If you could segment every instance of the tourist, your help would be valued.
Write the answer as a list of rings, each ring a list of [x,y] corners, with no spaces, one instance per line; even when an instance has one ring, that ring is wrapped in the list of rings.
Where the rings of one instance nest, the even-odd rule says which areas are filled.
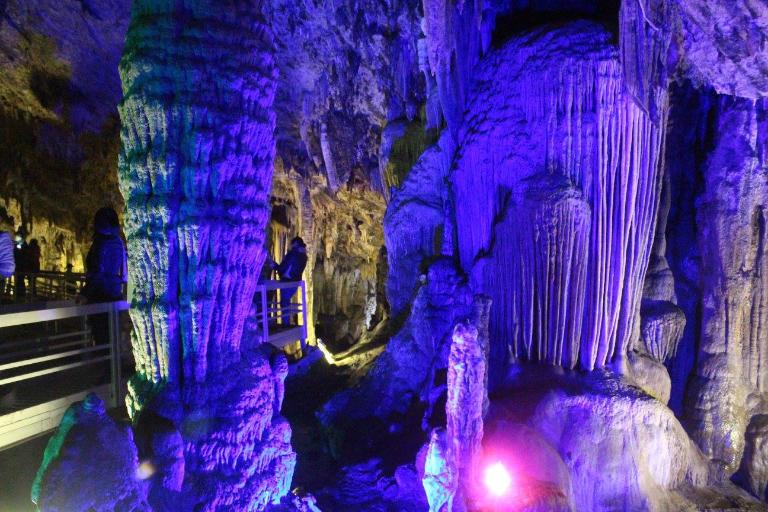
[[[106,207],[100,209],[96,214],[94,220],[94,233],[93,242],[86,258],[86,280],[82,292],[80,302],[95,303],[101,303],[118,301],[123,299],[123,288],[127,280],[127,259],[125,245],[120,235],[120,228],[118,216],[114,209]],[[109,342],[109,331],[108,318],[106,314],[99,314],[91,317],[90,322],[94,338],[97,344]]]
[[[290,249],[279,265],[270,260],[269,263],[272,269],[277,271],[281,281],[300,281],[307,262],[306,245],[301,237],[297,236],[292,239]],[[281,288],[280,295],[280,306],[283,325],[289,323],[290,315],[285,313],[290,307],[291,301],[298,288],[297,287]]]
[[[23,301],[26,295],[26,274],[29,270],[28,255],[28,246],[26,242],[24,233],[21,228],[17,233],[15,240],[14,256],[16,273],[15,278],[15,290],[14,294],[17,301]]]
[[[11,223],[6,219],[0,217],[0,293],[4,294],[6,290],[6,280],[13,276],[15,270],[14,247],[13,241],[11,234],[13,227]]]
[[[29,272],[28,278],[32,297],[36,297],[36,274],[40,273],[41,267],[40,261],[41,259],[41,249],[37,239],[32,239],[26,247],[25,264],[26,266],[25,271]]]

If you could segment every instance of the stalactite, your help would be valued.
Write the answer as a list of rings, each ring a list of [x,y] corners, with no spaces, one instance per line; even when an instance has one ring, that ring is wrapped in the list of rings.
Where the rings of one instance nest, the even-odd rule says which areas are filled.
[[[327,125],[322,121],[320,129],[320,143],[329,187],[332,192],[336,192],[340,188],[339,178],[331,147],[331,142],[329,138]]]
[[[605,31],[582,21],[556,30],[536,32],[512,41],[483,61],[465,119],[453,181],[456,205],[459,252],[464,269],[473,269],[473,282],[494,300],[491,327],[495,363],[506,355],[506,342],[522,357],[572,367],[578,362],[586,370],[604,366],[624,355],[631,341],[649,255],[660,190],[658,170],[664,132],[626,92],[616,50]]]

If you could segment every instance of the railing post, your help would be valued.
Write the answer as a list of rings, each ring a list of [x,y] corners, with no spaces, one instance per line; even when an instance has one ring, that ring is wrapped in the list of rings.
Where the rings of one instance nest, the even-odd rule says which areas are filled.
[[[267,291],[266,286],[260,286],[261,296],[261,302],[262,324],[262,337],[263,335],[262,343],[268,343],[268,338],[269,334],[268,330],[269,318],[267,296]]]
[[[302,357],[306,348],[307,338],[307,307],[306,296],[305,281],[301,280],[300,282],[301,294],[301,306],[302,328],[302,334],[301,345]]]
[[[121,390],[122,386],[121,379],[121,365],[120,342],[119,313],[115,304],[112,303],[108,313],[110,348],[110,354],[112,385],[113,408],[118,406],[121,400]]]

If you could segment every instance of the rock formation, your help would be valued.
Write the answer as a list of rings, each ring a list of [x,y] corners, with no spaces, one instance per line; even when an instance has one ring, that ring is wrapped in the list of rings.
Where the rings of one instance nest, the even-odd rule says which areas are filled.
[[[48,442],[42,463],[32,488],[32,500],[40,510],[55,512],[59,511],[92,510],[99,512],[118,510],[135,512],[152,510],[147,500],[147,483],[136,477],[139,471],[139,463],[131,429],[127,426],[118,426],[106,413],[104,404],[95,394],[89,394],[84,401],[73,404],[66,412],[57,430]]]
[[[432,264],[427,273],[425,282],[416,294],[408,321],[389,341],[385,350],[374,362],[364,378],[353,388],[340,393],[321,411],[321,419],[325,424],[348,428],[356,421],[369,417],[375,417],[385,420],[391,416],[405,413],[413,405],[420,402],[427,406],[434,403],[445,386],[445,372],[450,351],[452,330],[456,323],[470,317],[472,313],[472,299],[465,279],[449,259],[441,259]],[[425,424],[429,425],[429,418],[425,418]],[[427,407],[427,416],[431,408]]]
[[[126,0],[0,2],[0,139],[8,141],[0,150],[0,211],[45,240],[45,261],[78,263],[95,203],[120,203],[113,175],[118,150],[132,273],[137,376],[130,383],[129,408],[135,423],[139,461],[153,465],[145,498],[154,508],[267,508],[287,492],[294,462],[289,427],[279,413],[285,395],[286,359],[272,357],[245,326],[257,277],[268,252],[279,260],[289,239],[298,234],[309,244],[308,283],[309,337],[373,362],[353,369],[354,385],[333,397],[319,415],[326,430],[348,444],[375,446],[376,437],[399,438],[406,466],[357,461],[317,496],[338,508],[414,510],[443,507],[455,482],[446,462],[457,439],[472,450],[502,445],[530,451],[534,464],[521,469],[518,509],[686,509],[760,506],[729,481],[766,500],[766,300],[765,235],[768,68],[768,8],[763,0],[421,0],[305,2],[212,0],[136,1],[130,29]],[[453,326],[477,315],[476,294],[489,295],[488,326],[477,324],[491,379],[462,364],[480,353],[450,355]],[[115,67],[124,42],[121,150],[114,113],[121,94]],[[443,428],[413,466],[413,454],[435,428]],[[282,500],[281,509],[315,506],[298,498]]]
[[[203,2],[136,2],[120,68],[125,94],[119,109],[123,120],[120,165],[121,188],[126,201],[126,228],[130,257],[130,276],[136,288],[131,310],[135,328],[134,351],[137,367],[128,401],[133,420],[140,423],[145,410],[168,420],[184,441],[183,495],[189,507],[204,510],[245,509],[261,510],[287,493],[296,459],[290,446],[290,428],[275,406],[281,403],[283,368],[277,378],[263,353],[241,350],[241,336],[265,254],[265,239],[274,156],[274,114],[272,110],[275,76],[271,35],[255,5],[237,2]],[[167,486],[167,478],[152,485]],[[153,505],[172,508],[169,502]]]
[[[472,269],[477,258],[488,257],[474,272],[475,288],[489,294],[495,305],[491,313],[492,356],[498,367],[508,349],[499,340],[506,340],[514,356],[592,370],[622,358],[629,346],[640,301],[660,189],[658,171],[663,131],[624,93],[621,66],[608,34],[593,24],[579,23],[556,29],[536,31],[507,43],[501,50],[489,54],[478,69],[452,177],[455,196],[459,253],[464,269]]]

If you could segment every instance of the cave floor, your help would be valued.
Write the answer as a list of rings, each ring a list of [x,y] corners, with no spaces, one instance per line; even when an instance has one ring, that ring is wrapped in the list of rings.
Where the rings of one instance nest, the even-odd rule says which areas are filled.
[[[31,439],[23,443],[0,452],[0,512],[25,512],[36,510],[30,499],[31,487],[48,441],[53,433],[50,432],[44,435]]]
[[[286,381],[286,394],[282,412],[292,426],[292,443],[297,455],[297,464],[292,485],[294,489],[302,488],[311,491],[330,485],[335,481],[341,465],[334,459],[326,445],[320,423],[315,413],[333,394],[345,387],[349,377],[337,367],[326,364],[322,359],[314,358],[313,362],[307,361],[305,367],[299,371],[291,371]],[[312,360],[311,356],[306,359]]]

